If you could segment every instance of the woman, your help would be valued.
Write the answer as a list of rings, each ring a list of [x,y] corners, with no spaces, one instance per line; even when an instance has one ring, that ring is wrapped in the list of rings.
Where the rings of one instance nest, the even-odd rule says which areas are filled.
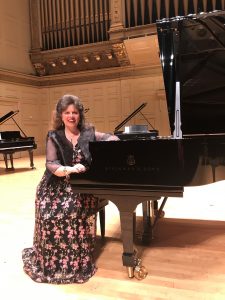
[[[91,162],[91,157],[89,151],[89,141],[102,140],[117,140],[118,138],[114,135],[96,132],[92,126],[85,124],[84,111],[83,106],[78,97],[71,95],[65,95],[57,102],[53,127],[54,131],[49,131],[47,138],[46,153],[46,170],[37,188],[35,204],[35,225],[33,247],[24,249],[22,256],[24,264],[24,270],[34,281],[60,284],[71,283],[83,283],[96,273],[96,269],[93,259],[93,254],[96,231],[96,214],[98,201],[97,198],[90,194],[75,194],[72,190],[69,180],[69,174],[74,173],[86,172]]]

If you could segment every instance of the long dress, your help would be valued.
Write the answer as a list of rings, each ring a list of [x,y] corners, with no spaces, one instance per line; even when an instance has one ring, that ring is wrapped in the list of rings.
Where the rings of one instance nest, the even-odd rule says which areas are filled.
[[[72,190],[69,180],[64,177],[58,177],[54,176],[49,185],[45,173],[37,188],[35,203],[35,223],[33,247],[24,249],[22,254],[22,258],[24,263],[24,270],[34,281],[40,282],[60,284],[77,283],[83,283],[93,276],[97,269],[94,262],[93,255],[96,233],[96,218],[97,198],[89,194],[75,194]],[[84,162],[85,158],[78,145],[73,149],[74,163]]]

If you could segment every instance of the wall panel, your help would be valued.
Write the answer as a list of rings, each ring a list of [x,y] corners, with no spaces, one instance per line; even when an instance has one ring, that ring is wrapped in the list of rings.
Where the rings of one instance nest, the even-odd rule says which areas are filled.
[[[31,45],[30,24],[29,4],[29,0],[18,1],[14,0],[8,1],[1,1],[0,18],[1,18],[0,35],[0,68],[9,70],[16,71],[28,74],[34,74],[34,70],[30,60],[29,53]]]

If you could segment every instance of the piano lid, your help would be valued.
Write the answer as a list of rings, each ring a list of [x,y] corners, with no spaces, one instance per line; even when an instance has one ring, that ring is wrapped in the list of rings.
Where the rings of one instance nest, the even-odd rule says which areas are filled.
[[[156,22],[157,27],[160,53],[169,114],[171,134],[174,128],[175,92],[175,82],[180,80],[181,129],[183,134],[202,134],[225,133],[225,30],[225,11],[214,11],[214,12],[160,20]]]
[[[0,119],[0,125],[1,125],[9,119],[14,117],[12,116],[15,116],[18,112],[19,114],[19,110],[15,111],[11,111],[6,114],[2,117]]]
[[[129,115],[128,116],[127,118],[122,121],[119,125],[117,125],[114,131],[115,132],[116,132],[120,129],[121,129],[123,125],[124,125],[131,119],[139,112],[147,105],[147,103],[143,103]]]

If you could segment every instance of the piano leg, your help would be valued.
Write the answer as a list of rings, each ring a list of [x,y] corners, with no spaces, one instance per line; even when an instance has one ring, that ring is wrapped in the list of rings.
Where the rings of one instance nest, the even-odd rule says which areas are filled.
[[[7,154],[3,154],[5,164],[6,168],[7,170],[8,168],[8,163]]]
[[[33,156],[33,150],[28,150],[29,154],[30,162],[30,166],[33,170],[34,169]]]
[[[98,208],[100,224],[101,237],[104,238],[105,236],[105,206],[109,204],[108,203],[109,201],[105,199],[99,199],[98,204]]]
[[[133,211],[131,212],[120,212],[121,230],[122,234],[123,250],[124,251],[122,257],[123,265],[127,267],[128,275],[131,279],[134,275],[134,268],[136,265],[137,257],[137,253],[134,249],[133,242],[134,242],[133,237],[134,228],[133,223]]]
[[[14,169],[13,158],[13,154],[10,153],[9,156],[10,158],[11,168]]]
[[[14,170],[13,159],[13,154],[9,153],[4,153],[3,155],[6,168],[6,170]],[[8,165],[8,154],[9,156],[11,167],[11,169]]]
[[[136,199],[133,195],[132,199],[128,196],[123,196],[123,201],[119,198],[113,195],[110,200],[116,205],[119,211],[120,215],[121,231],[123,247],[123,251],[122,258],[123,264],[127,269],[129,279],[135,276],[135,277],[139,279],[143,279],[147,275],[147,271],[142,272],[143,268],[141,265],[141,260],[137,256],[137,252],[134,248],[134,213],[136,209],[136,206],[140,203],[140,199]],[[143,278],[139,275],[144,273]],[[135,272],[136,266],[138,271]]]
[[[99,212],[100,223],[101,237],[104,238],[105,236],[105,208],[102,208]]]

